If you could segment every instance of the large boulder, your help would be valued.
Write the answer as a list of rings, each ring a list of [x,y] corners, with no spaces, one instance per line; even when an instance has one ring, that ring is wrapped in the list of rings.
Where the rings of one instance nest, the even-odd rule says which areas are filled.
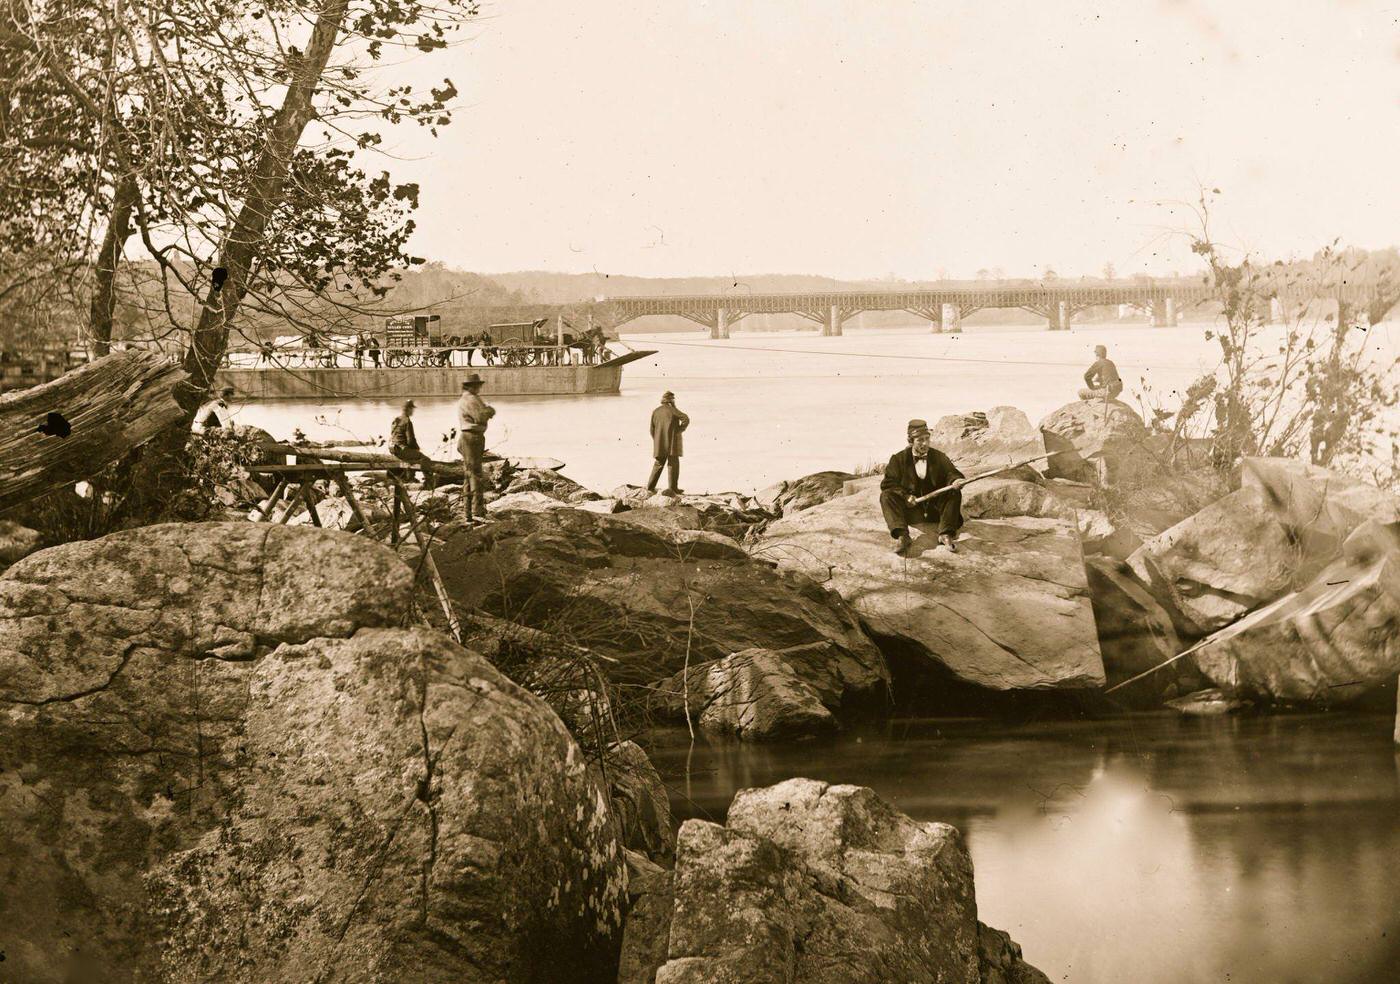
[[[941,823],[918,823],[897,812],[868,789],[793,778],[770,788],[743,790],[734,798],[725,827],[693,819],[680,830],[664,962],[655,970],[655,984],[854,984],[883,982],[979,984],[984,968],[1016,970],[1020,953],[1009,940],[983,943],[976,912],[971,862],[957,829]],[[647,940],[660,937],[651,918]]]
[[[0,519],[0,571],[39,549],[43,539],[40,533],[13,521]]]
[[[822,503],[841,494],[846,482],[857,478],[852,473],[838,471],[823,471],[804,476],[783,484],[781,491],[775,496],[770,510],[778,515],[789,515]]]
[[[936,545],[935,529],[923,526],[907,558],[898,557],[881,516],[877,488],[838,498],[772,524],[760,540],[755,553],[775,560],[785,569],[808,572],[844,597],[876,634],[901,641],[969,683],[998,690],[1099,687],[1105,682],[1077,532],[1069,520],[1034,517],[969,520],[954,554]]]
[[[770,565],[736,552],[728,541],[684,540],[624,521],[628,513],[609,518],[570,508],[540,513],[502,513],[485,528],[456,531],[432,549],[453,603],[463,610],[475,609],[550,633],[609,657],[605,670],[619,684],[651,685],[681,670],[688,651],[692,666],[755,647],[781,651],[814,643],[830,643],[839,651],[844,703],[883,695],[889,679],[882,655],[862,629],[855,613],[840,597],[801,575],[777,571]]]
[[[931,445],[946,454],[964,475],[971,475],[1044,454],[1048,450],[1040,434],[1021,410],[1008,406],[997,406],[988,411],[948,415],[937,420],[930,428]],[[1027,467],[1014,477],[1035,478],[1035,471]]]
[[[7,711],[0,723],[0,950],[6,954],[6,973],[25,981],[142,980],[143,959],[156,946],[142,874],[222,820],[239,788],[237,754],[252,670],[259,656],[280,643],[349,636],[361,627],[395,624],[412,600],[412,575],[387,548],[350,534],[242,523],[153,526],[52,548],[22,559],[0,576],[0,698]]]
[[[1249,611],[1277,598],[1316,572],[1316,566],[1309,566],[1309,554],[1269,507],[1258,488],[1243,488],[1224,497],[1148,541],[1128,558],[1128,564],[1138,579],[1186,617],[1197,635],[1204,635],[1228,625]]]
[[[1204,685],[1199,672],[1191,659],[1170,661],[1187,647],[1168,608],[1131,574],[1123,562],[1107,557],[1087,557],[1085,564],[1098,638],[1108,685],[1127,684],[1114,694],[1118,700],[1137,707],[1153,707]]]
[[[836,720],[813,689],[781,653],[753,648],[691,667],[689,672],[682,671],[658,686],[654,709],[664,717],[685,719],[688,706],[690,719],[709,732],[751,740],[790,739],[835,731]]]
[[[1113,481],[1128,477],[1143,467],[1144,448],[1148,438],[1147,429],[1140,416],[1128,405],[1116,400],[1094,400],[1069,403],[1046,416],[1039,424],[1046,452],[1054,452],[1045,465],[1045,475],[1049,478]]]
[[[1040,484],[1013,478],[991,477],[968,484],[963,491],[962,510],[965,519],[993,519],[1017,516],[1029,516],[1073,519],[1077,510],[1074,506],[1058,497],[1054,492]]]
[[[1348,541],[1348,554],[1325,568],[1310,583],[1249,614],[1211,636],[1193,657],[1203,672],[1220,687],[1233,694],[1254,695],[1286,700],[1339,703],[1354,699],[1400,674],[1400,536],[1386,544],[1378,530],[1361,532],[1375,534]]]
[[[1300,460],[1281,458],[1246,458],[1241,467],[1241,488],[1258,490],[1265,505],[1303,547],[1313,554],[1334,555],[1350,533],[1369,519],[1384,524],[1400,522],[1400,497],[1368,484]]]
[[[606,774],[605,778],[619,829],[619,838],[625,848],[640,852],[649,858],[668,858],[674,854],[675,832],[667,791],[656,769],[642,748],[633,741],[623,741],[609,748],[604,761]]]
[[[249,681],[239,798],[226,823],[168,861],[149,879],[163,926],[162,968],[172,982],[384,982],[607,981],[626,892],[621,850],[606,804],[576,744],[555,715],[479,657],[430,629],[365,629],[348,639],[321,639],[281,647],[257,663]]]

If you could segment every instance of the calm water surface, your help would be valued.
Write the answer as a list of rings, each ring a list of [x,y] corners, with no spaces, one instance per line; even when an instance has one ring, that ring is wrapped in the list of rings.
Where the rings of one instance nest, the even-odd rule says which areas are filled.
[[[1336,713],[1197,720],[1142,714],[1110,721],[1010,725],[981,720],[902,721],[833,742],[770,747],[732,743],[690,745],[683,731],[655,734],[652,750],[679,816],[721,820],[735,791],[796,776],[867,785],[916,819],[946,821],[963,829],[973,859],[980,918],[1013,934],[1029,960],[1055,980],[1092,984],[1400,982],[1400,769],[1389,715]]]

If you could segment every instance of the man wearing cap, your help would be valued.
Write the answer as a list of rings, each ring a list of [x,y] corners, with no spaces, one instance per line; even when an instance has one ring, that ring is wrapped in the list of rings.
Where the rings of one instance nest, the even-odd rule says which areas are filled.
[[[206,434],[232,425],[232,414],[229,404],[235,393],[235,388],[229,384],[221,388],[218,398],[207,403],[197,411],[194,428],[197,433]]]
[[[668,467],[668,487],[662,494],[676,497],[682,491],[678,486],[679,460],[683,452],[683,433],[690,421],[687,415],[676,408],[674,393],[667,391],[662,395],[660,404],[652,413],[650,430],[653,440],[654,464],[646,487],[648,492],[654,492],[663,467]]]
[[[459,424],[458,448],[462,456],[464,475],[462,499],[465,519],[469,522],[486,518],[482,464],[485,449],[485,432],[489,421],[497,412],[482,400],[479,394],[484,382],[478,373],[472,373],[462,381],[463,393],[457,405]]]
[[[1123,384],[1114,363],[1107,358],[1107,348],[1103,345],[1096,345],[1094,351],[1096,360],[1084,374],[1084,379],[1087,388],[1079,390],[1080,400],[1102,399],[1107,400],[1115,399],[1123,391]]]
[[[938,523],[938,541],[956,553],[956,536],[963,523],[961,512],[961,491],[966,479],[944,453],[931,447],[929,429],[924,419],[909,420],[907,427],[908,447],[892,456],[887,464],[881,486],[881,509],[892,538],[896,540],[895,552],[904,557],[912,544],[908,526],[919,523]],[[920,503],[914,500],[946,486],[954,486],[950,490],[932,499]]]
[[[389,450],[392,455],[400,460],[419,464],[422,470],[426,489],[430,491],[435,489],[436,480],[431,461],[421,450],[416,439],[412,418],[415,407],[414,401],[410,399],[403,402],[401,414],[392,421]]]

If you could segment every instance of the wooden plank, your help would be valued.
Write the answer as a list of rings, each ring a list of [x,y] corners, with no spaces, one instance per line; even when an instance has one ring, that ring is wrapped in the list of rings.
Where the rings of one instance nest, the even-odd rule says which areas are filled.
[[[287,507],[277,523],[279,525],[286,525],[295,512],[300,500],[300,485],[296,496],[288,495],[287,500]]]
[[[155,352],[128,351],[110,354],[45,384],[0,396],[0,513],[42,494],[90,477],[184,418],[185,412],[175,400],[175,388],[187,378],[183,370]]]

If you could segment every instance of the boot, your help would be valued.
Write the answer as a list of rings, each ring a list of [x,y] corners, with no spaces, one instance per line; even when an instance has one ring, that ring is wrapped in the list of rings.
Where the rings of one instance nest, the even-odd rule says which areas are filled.
[[[679,469],[679,458],[671,458],[668,463],[668,488],[665,494],[673,496],[679,496],[682,492],[678,485]]]
[[[901,531],[898,536],[896,544],[894,548],[894,552],[901,557],[906,556],[912,545],[911,539],[906,531]]]
[[[956,536],[952,533],[943,533],[939,535],[939,543],[946,546],[950,552],[957,553]]]

